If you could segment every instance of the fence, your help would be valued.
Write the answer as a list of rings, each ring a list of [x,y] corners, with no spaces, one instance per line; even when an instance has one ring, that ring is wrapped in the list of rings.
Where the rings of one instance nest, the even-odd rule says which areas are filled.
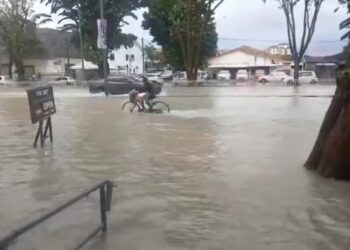
[[[232,80],[199,80],[195,81],[181,80],[173,80],[171,81],[165,81],[164,84],[165,86],[182,87],[221,87],[244,86],[255,86],[253,85],[260,86],[292,86],[295,84],[287,84],[286,82],[280,81],[273,82],[261,83],[255,80],[242,81]],[[299,85],[303,86],[307,85],[314,86],[312,85],[321,86],[329,86],[336,85],[336,78],[331,77],[327,78],[319,78],[317,82],[313,84],[309,83],[306,83],[301,80]]]
[[[114,186],[112,182],[107,180],[94,186],[91,188],[68,201],[64,204],[49,212],[37,219],[18,229],[6,236],[2,239],[0,239],[0,250],[6,250],[22,235],[47,220],[61,212],[84,198],[88,196],[95,191],[99,190],[100,194],[100,208],[101,224],[93,231],[81,242],[72,249],[80,249],[90,240],[100,232],[106,232],[107,228],[107,212],[110,211],[111,207],[112,192]]]
[[[71,85],[61,84],[57,84],[51,81],[47,81],[41,80],[43,81],[15,81],[10,84],[6,84],[6,86],[11,86],[23,88],[36,87],[51,85],[57,87],[85,87],[89,86],[89,81],[77,81],[73,84]],[[98,81],[93,81],[94,83]]]

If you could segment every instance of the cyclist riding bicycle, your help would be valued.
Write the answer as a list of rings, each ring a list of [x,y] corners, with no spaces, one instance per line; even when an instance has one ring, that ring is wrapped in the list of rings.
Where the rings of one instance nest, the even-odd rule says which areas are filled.
[[[142,78],[144,86],[143,87],[142,91],[139,92],[144,93],[145,93],[145,95],[143,99],[140,104],[141,104],[143,110],[145,110],[145,106],[144,103],[146,103],[150,111],[152,107],[151,102],[151,101],[156,98],[157,92],[155,88],[145,75]]]

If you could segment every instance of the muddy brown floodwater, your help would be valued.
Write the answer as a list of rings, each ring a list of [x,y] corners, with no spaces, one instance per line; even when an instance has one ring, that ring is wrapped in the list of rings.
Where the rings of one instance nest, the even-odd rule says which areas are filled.
[[[86,89],[55,89],[57,112],[53,119],[54,143],[42,149],[33,149],[32,145],[36,127],[30,124],[26,96],[23,89],[0,87],[0,237],[74,196],[84,189],[104,179],[111,179],[119,186],[114,191],[112,211],[108,215],[108,231],[105,237],[97,237],[85,249],[129,249],[169,250],[182,249],[213,250],[217,249],[274,250],[348,250],[350,245],[350,185],[321,178],[303,169],[302,165],[312,147],[334,88],[313,86],[299,88],[277,87],[187,88],[166,88],[162,98],[172,106],[171,114],[125,114],[119,110],[126,97],[105,97],[101,95],[90,95]],[[22,236],[10,249],[68,249],[77,243],[92,230],[99,220],[97,195],[92,195],[71,208]]]

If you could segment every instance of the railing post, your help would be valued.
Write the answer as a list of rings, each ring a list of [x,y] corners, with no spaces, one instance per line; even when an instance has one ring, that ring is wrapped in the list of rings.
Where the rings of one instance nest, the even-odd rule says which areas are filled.
[[[105,191],[106,184],[102,185],[101,184],[100,191],[100,208],[101,216],[102,232],[106,232],[107,228],[107,224],[106,209],[106,189]]]
[[[107,181],[106,184],[106,207],[105,207],[107,212],[109,212],[111,209],[112,194],[114,186],[114,185],[111,181]]]

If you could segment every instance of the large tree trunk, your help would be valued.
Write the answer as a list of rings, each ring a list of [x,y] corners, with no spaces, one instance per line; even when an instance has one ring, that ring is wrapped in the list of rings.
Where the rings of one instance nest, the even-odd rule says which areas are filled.
[[[305,167],[311,170],[315,170],[318,168],[322,155],[324,146],[325,146],[328,137],[331,132],[335,126],[336,123],[342,108],[342,101],[341,88],[337,86],[334,96],[326,114],[318,135],[317,139],[309,157],[305,163]]]
[[[10,55],[8,69],[8,74],[11,79],[13,78],[12,71],[13,64],[13,60],[11,56]]]
[[[25,80],[25,71],[24,64],[22,58],[15,58],[14,60],[14,64],[15,64],[18,76],[18,81],[22,81]]]
[[[299,80],[299,74],[300,70],[299,69],[300,61],[296,60],[294,60],[294,84],[295,86],[299,86],[300,85]]]
[[[337,88],[334,97],[326,114],[317,139],[313,149],[305,164],[305,167],[311,170],[315,170],[323,176],[329,178],[333,178],[341,180],[350,180],[350,102],[350,89],[347,87],[349,83],[350,78],[346,77],[341,82],[337,79]]]

